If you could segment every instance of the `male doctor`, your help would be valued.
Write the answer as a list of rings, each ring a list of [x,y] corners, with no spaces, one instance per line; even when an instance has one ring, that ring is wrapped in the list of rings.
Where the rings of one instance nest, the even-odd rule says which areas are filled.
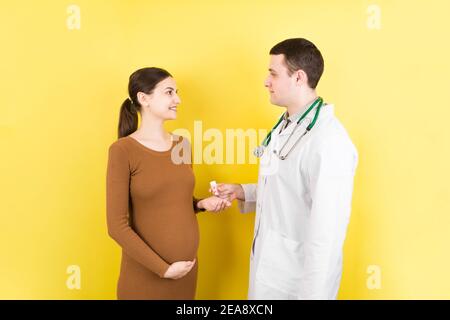
[[[249,299],[336,299],[341,278],[343,257],[342,250],[350,215],[354,175],[358,160],[357,152],[345,129],[334,114],[334,106],[325,102],[316,94],[316,87],[324,69],[323,57],[315,45],[306,39],[296,38],[280,42],[270,50],[269,74],[265,82],[272,104],[285,108],[285,112],[259,148],[255,152],[260,158],[258,184],[218,184],[216,194],[223,198],[238,199],[241,213],[256,211],[254,235],[250,258]]]

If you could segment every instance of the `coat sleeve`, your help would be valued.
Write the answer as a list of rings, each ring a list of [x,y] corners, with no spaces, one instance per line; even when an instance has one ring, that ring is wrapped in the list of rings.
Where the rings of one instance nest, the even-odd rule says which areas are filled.
[[[245,197],[245,201],[238,200],[238,207],[241,213],[244,213],[255,212],[256,208],[257,192],[257,184],[241,184],[242,188],[243,188]]]
[[[161,277],[163,277],[169,266],[129,225],[129,199],[130,169],[128,155],[118,144],[112,144],[109,149],[109,153],[107,169],[106,202],[107,220],[108,234],[121,246],[125,253]]]
[[[313,153],[307,168],[311,200],[311,210],[309,220],[309,225],[305,227],[306,233],[304,245],[304,274],[300,288],[300,299],[332,299],[329,286],[331,285],[328,278],[333,271],[341,268],[341,256],[350,214],[354,175],[357,164],[357,153],[352,143],[338,136],[327,139]]]

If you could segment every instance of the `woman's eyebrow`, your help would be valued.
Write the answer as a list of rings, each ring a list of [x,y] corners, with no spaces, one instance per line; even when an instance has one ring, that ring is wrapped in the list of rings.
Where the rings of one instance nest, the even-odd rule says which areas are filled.
[[[169,89],[173,90],[177,92],[178,92],[178,88],[176,91],[173,87],[167,87],[163,90]]]

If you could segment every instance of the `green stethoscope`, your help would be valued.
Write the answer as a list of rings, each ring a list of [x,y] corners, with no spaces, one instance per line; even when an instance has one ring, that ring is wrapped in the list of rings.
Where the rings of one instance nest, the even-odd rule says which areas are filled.
[[[314,126],[317,120],[321,108],[323,104],[323,99],[319,96],[312,104],[303,114],[298,120],[295,127],[290,134],[288,138],[281,148],[278,153],[274,149],[274,153],[282,160],[285,160],[290,153],[295,147],[304,135],[306,135]],[[302,121],[316,105],[318,105],[316,109],[314,117],[311,123],[307,127],[304,133],[300,136],[292,147],[288,151],[285,155],[281,154],[284,149],[291,138],[293,134]],[[285,112],[283,114],[275,125],[270,131],[265,138],[260,146],[256,147],[254,151],[254,155],[259,158],[263,155],[266,148],[269,144],[272,137],[272,133],[278,126],[283,120],[285,116]]]

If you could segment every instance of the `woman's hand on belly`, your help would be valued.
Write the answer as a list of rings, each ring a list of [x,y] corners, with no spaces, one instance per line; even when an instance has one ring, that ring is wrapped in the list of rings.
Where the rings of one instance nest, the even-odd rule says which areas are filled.
[[[180,261],[172,263],[167,270],[164,275],[164,278],[173,279],[179,279],[183,277],[188,273],[189,273],[195,264],[196,260],[195,258],[193,261]]]

